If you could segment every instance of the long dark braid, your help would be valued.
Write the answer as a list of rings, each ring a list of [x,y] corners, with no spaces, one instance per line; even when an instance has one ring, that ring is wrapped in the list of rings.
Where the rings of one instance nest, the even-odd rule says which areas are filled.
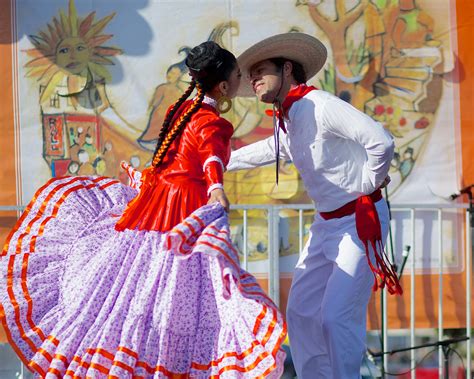
[[[153,166],[158,167],[162,162],[170,146],[177,136],[181,134],[185,126],[189,121],[194,113],[196,113],[201,106],[204,98],[205,93],[199,84],[196,84],[197,93],[195,101],[193,103],[186,112],[184,112],[174,124],[164,138],[153,159]]]
[[[154,157],[155,157],[165,138],[168,132],[170,127],[171,121],[179,108],[182,104],[191,94],[196,86],[194,78],[190,83],[189,87],[187,89],[183,94],[173,105],[173,106],[166,116],[159,134],[156,147],[154,153]]]

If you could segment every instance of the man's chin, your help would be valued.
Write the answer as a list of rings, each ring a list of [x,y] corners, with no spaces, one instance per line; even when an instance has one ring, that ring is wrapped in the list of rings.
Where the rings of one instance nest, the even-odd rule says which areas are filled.
[[[258,93],[257,91],[256,95],[259,100],[265,103],[272,103],[273,101],[273,96],[271,94],[265,93]]]

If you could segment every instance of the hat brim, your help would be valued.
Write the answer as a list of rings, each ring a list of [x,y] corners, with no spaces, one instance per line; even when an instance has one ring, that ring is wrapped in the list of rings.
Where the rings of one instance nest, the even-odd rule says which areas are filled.
[[[307,34],[303,33],[290,32],[273,36],[265,39],[255,44],[242,53],[237,59],[240,68],[245,77],[249,73],[249,69],[257,63],[268,59],[280,57],[295,61],[302,65],[308,80],[318,73],[325,64],[327,57],[327,50],[321,41]],[[239,96],[250,97],[255,95],[249,80],[245,78],[241,82],[237,95]]]

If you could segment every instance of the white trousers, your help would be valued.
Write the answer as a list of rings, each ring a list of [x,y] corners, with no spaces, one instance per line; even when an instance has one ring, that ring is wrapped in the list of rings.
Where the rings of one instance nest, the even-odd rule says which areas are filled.
[[[324,220],[317,214],[311,227],[309,239],[296,266],[288,301],[287,312],[288,329],[292,356],[298,379],[359,379],[362,360],[366,349],[366,312],[374,281],[374,277],[368,265],[364,246],[357,235],[355,224],[355,214],[338,219]],[[386,202],[383,198],[376,205],[382,228],[382,238],[385,243],[388,231],[389,216]]]

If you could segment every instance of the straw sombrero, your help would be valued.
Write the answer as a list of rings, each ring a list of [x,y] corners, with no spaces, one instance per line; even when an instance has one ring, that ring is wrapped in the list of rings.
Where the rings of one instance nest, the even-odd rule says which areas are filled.
[[[290,33],[279,34],[265,39],[255,44],[242,53],[237,59],[242,72],[247,75],[250,68],[257,63],[267,59],[281,57],[298,62],[302,65],[308,79],[314,76],[323,66],[327,57],[327,50],[321,41],[305,33],[290,32]],[[240,96],[255,96],[250,81],[244,79],[241,82],[238,94]]]

